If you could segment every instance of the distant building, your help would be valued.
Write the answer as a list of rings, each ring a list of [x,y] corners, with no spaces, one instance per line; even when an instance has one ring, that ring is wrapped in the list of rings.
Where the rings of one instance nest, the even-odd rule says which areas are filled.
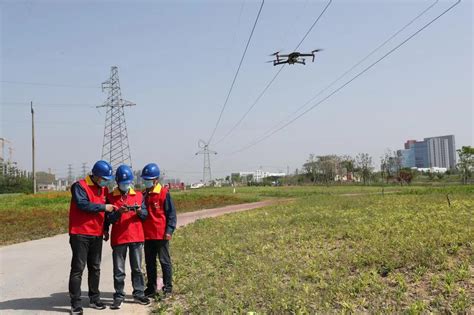
[[[404,144],[404,148],[407,149],[408,149],[412,148],[417,141],[415,140],[409,140]]]
[[[247,171],[239,172],[239,173],[240,178],[247,178],[251,179],[249,180],[257,183],[262,182],[263,179],[269,177],[283,177],[287,175],[286,173],[282,172],[266,172],[260,169],[259,170],[253,171]]]
[[[428,138],[424,138],[427,144],[429,167],[434,167],[450,169],[454,169],[456,166],[456,159],[455,140],[454,135],[447,135],[449,136],[444,136]]]
[[[427,145],[425,141],[418,141],[413,144],[413,145],[415,160],[415,166],[418,168],[422,168],[429,167],[428,152],[428,150]]]
[[[399,150],[398,149],[397,154],[400,159],[401,166],[404,168],[411,168],[416,167],[415,152],[414,148],[410,148],[412,149]]]
[[[337,182],[361,182],[361,177],[351,172],[347,172],[346,174],[337,174],[334,179]]]
[[[430,168],[417,168],[417,171],[421,172],[430,173],[440,173],[442,174],[447,172],[447,168],[432,167]]]
[[[420,169],[439,168],[454,169],[456,166],[456,161],[455,140],[454,135],[425,138],[423,141],[409,140],[404,144],[404,150],[398,150],[397,154],[401,159],[401,166],[407,168],[411,168],[415,167]]]

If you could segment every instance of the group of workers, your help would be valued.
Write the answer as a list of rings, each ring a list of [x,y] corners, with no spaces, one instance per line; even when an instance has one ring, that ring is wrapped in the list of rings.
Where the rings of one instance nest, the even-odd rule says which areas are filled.
[[[159,167],[154,163],[147,164],[143,169],[141,175],[144,191],[136,191],[133,187],[134,176],[131,168],[126,165],[119,166],[115,173],[116,188],[109,192],[114,177],[112,167],[108,162],[101,160],[94,164],[91,174],[71,185],[72,194],[69,217],[69,231],[72,256],[69,284],[69,290],[71,305],[71,314],[83,314],[81,298],[81,289],[82,275],[86,265],[88,269],[88,286],[89,306],[100,311],[107,306],[101,301],[99,288],[102,247],[103,241],[110,241],[112,248],[114,289],[113,302],[109,309],[120,309],[124,300],[125,261],[128,250],[133,290],[132,294],[135,302],[144,305],[150,304],[150,298],[159,295],[164,300],[172,294],[172,266],[169,251],[169,242],[176,227],[177,220],[175,208],[167,188],[160,185],[159,181],[160,173]],[[160,294],[157,288],[157,256],[159,260],[163,275],[163,286]],[[143,249],[145,254],[146,274],[147,282],[141,269]]]

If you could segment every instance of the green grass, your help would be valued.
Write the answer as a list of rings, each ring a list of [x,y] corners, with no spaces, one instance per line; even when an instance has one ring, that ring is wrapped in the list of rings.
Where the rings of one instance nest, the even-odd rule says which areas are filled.
[[[474,291],[473,273],[474,253],[474,186],[445,188],[408,187],[395,194],[339,196],[343,193],[351,193],[344,188],[336,193],[328,193],[321,187],[312,188],[272,189],[261,189],[258,195],[274,195],[297,198],[291,203],[210,219],[200,220],[177,231],[172,242],[172,254],[175,270],[175,297],[167,303],[158,302],[155,307],[157,312],[185,313],[255,312],[260,313],[327,313],[338,312],[400,313],[417,314],[425,312],[446,313],[464,313],[472,311]],[[450,193],[451,207],[447,204],[446,193]],[[252,194],[256,191],[243,189],[243,194]]]
[[[57,235],[68,231],[68,219],[70,199],[70,192],[62,193],[41,193],[36,195],[14,194],[6,195],[1,197],[0,201],[0,245],[5,245]],[[179,213],[236,204],[258,201],[259,199],[255,194],[235,194],[223,193],[217,194],[210,192],[199,192],[189,191],[187,192],[171,192],[178,213]]]
[[[41,193],[36,195],[14,194],[0,194],[0,220],[2,224],[0,228],[0,246],[51,236],[67,232],[70,195],[67,191],[63,193]],[[172,191],[172,195],[179,213],[223,206],[257,201],[268,198],[304,198],[317,195],[374,194],[380,194],[381,187],[356,185],[336,185],[334,186],[298,186],[276,187],[237,187],[235,195],[232,187],[216,188],[210,188],[182,191]],[[436,187],[428,188],[420,186],[387,186],[384,191],[389,192],[419,194],[436,192],[443,188]],[[449,188],[453,194],[465,188],[461,186],[453,186]]]

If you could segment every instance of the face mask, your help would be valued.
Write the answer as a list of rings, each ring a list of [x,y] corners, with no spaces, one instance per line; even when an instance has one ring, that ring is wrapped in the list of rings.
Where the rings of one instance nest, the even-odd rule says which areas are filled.
[[[152,180],[144,180],[144,184],[145,188],[149,188],[153,187],[154,183],[154,181]]]
[[[97,183],[100,187],[104,187],[108,185],[109,183],[109,181],[103,179],[101,180]]]
[[[121,191],[124,192],[128,192],[131,187],[131,184],[119,184],[118,186]]]

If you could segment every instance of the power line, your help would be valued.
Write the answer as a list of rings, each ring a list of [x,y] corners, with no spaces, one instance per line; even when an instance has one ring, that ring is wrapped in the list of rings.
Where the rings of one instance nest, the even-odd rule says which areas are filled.
[[[66,84],[47,83],[37,82],[16,81],[4,80],[0,80],[0,82],[5,84],[24,85],[42,86],[51,87],[57,87],[72,88],[93,89],[98,89],[101,87],[97,86],[85,86]]]
[[[298,44],[294,50],[296,51],[300,46],[312,30],[322,16],[323,16],[325,12],[328,8],[332,2],[332,0],[330,0],[327,4],[326,6],[318,17],[314,22],[310,28],[299,43]]]
[[[50,125],[66,125],[70,126],[77,125],[91,126],[96,125],[103,125],[103,123],[96,122],[92,121],[36,121],[35,119],[35,124],[44,124],[49,126]],[[31,122],[27,120],[2,120],[2,123],[23,124],[28,124]]]
[[[379,45],[375,48],[368,54],[360,60],[339,76],[329,84],[317,93],[317,94],[307,101],[301,106],[291,113],[288,117],[290,117],[296,114],[305,107],[313,101],[320,95],[322,94],[336,83],[361,64],[378,51],[394,38],[417,20],[437,4],[440,0],[436,0],[426,8],[415,17],[406,24],[400,29]],[[280,125],[285,122],[287,117],[276,124],[267,131],[267,133]]]
[[[283,65],[268,83],[256,99],[243,115],[237,122],[223,137],[218,140],[215,144],[217,144],[221,142],[229,136],[241,123],[247,116],[260,100],[276,79],[287,64]],[[323,15],[329,6],[333,2],[330,0],[320,14],[315,20],[302,39],[295,48],[294,50],[295,52],[306,38]]]
[[[240,26],[242,14],[243,13],[243,9],[245,5],[245,0],[243,0],[241,4],[240,10],[238,18],[237,25],[234,32],[232,40],[232,44],[231,47],[233,48],[237,35],[237,32]]]
[[[303,112],[280,127],[269,133],[265,135],[259,139],[254,141],[248,145],[241,148],[241,149],[231,152],[233,154],[243,151],[263,141],[272,136],[272,135],[285,128],[304,115],[337,93],[352,82],[372,68],[374,66],[391,54],[425,29],[448,12],[453,8],[459,4],[461,0],[459,0],[436,17],[422,27],[403,41],[367,67],[365,68],[349,80],[347,81],[338,88]]]
[[[244,51],[240,61],[239,65],[235,74],[229,90],[227,96],[223,105],[219,116],[212,133],[207,143],[210,144],[220,122],[224,111],[226,107],[232,91],[238,75],[242,64],[246,54],[248,48],[255,29],[265,2],[266,1],[262,0],[262,2],[249,37]]]
[[[247,110],[244,114],[230,130],[221,138],[215,143],[216,145],[221,142],[226,138],[237,128],[259,101],[263,96],[272,84],[276,79],[282,70],[284,69],[285,65],[283,65],[273,77],[259,95],[249,108]]]
[[[292,38],[295,33],[295,27],[298,21],[300,21],[302,15],[306,12],[305,10],[307,6],[309,0],[305,0],[305,2],[302,8],[301,9],[297,9],[299,12],[295,17],[294,21],[292,22],[291,27],[287,27],[286,30],[288,30],[284,33],[286,33],[283,43],[284,41],[285,44],[281,46],[286,48],[289,41],[289,39],[291,36]]]
[[[90,104],[70,103],[35,103],[35,106],[44,107],[90,107],[94,107],[97,105]],[[9,106],[13,107],[18,106],[30,106],[30,104],[26,102],[0,102],[1,106]]]

